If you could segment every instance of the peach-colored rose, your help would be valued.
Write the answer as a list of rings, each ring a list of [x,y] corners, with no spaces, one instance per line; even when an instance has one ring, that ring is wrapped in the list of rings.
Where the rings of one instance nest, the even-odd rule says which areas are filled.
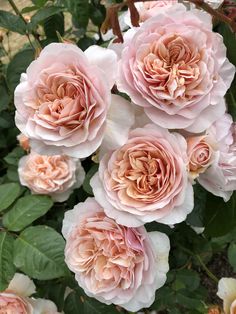
[[[30,154],[21,158],[19,162],[18,172],[21,184],[28,187],[34,194],[47,194],[51,196],[55,201],[62,202],[66,200],[75,188],[77,188],[81,186],[85,177],[85,173],[81,164],[79,160],[74,158],[62,155],[56,155],[50,156],[44,155],[40,155],[32,151]]]
[[[228,201],[236,187],[236,141],[234,131],[235,133],[235,122],[234,124],[232,118],[229,114],[225,114],[212,125],[207,131],[208,134],[217,141],[217,150],[215,159],[211,166],[203,173],[199,176],[198,181],[204,188],[212,193],[217,196],[223,197],[225,201]]]
[[[218,285],[218,289],[217,294],[223,301],[223,305],[224,311],[225,314],[235,314],[236,312],[236,279],[232,278],[221,278],[219,281]]]
[[[186,11],[185,5],[177,4],[165,10],[161,10],[153,17],[147,20],[138,28],[133,28],[127,31],[124,37],[124,43],[113,45],[118,54],[122,47],[121,58],[119,62],[118,81],[117,85],[119,90],[128,94],[135,104],[143,107],[146,113],[153,122],[163,127],[171,129],[184,129],[196,133],[203,131],[225,113],[225,103],[223,98],[232,81],[235,70],[233,66],[226,57],[226,49],[224,45],[222,36],[212,31],[212,23],[210,15],[197,9]]]
[[[215,158],[215,152],[217,145],[211,137],[206,135],[202,135],[200,136],[196,136],[188,137],[187,140],[187,152],[189,160],[189,164],[188,165],[190,176],[193,180],[199,176],[199,174],[205,172],[206,169],[214,162]]]
[[[96,202],[94,198],[88,198],[84,203],[80,203],[71,210],[65,213],[63,224],[62,232],[66,240],[65,256],[65,260],[70,270],[75,273],[75,277],[79,284],[89,296],[95,297],[101,302],[108,304],[114,303],[125,308],[126,310],[134,312],[142,308],[150,306],[154,300],[156,289],[160,288],[166,281],[166,273],[168,270],[169,239],[166,235],[158,232],[153,232],[147,233],[144,227],[134,228],[128,228],[118,224],[112,219],[106,216],[100,205]]]
[[[25,151],[29,151],[30,147],[29,141],[28,137],[27,137],[22,133],[17,136],[17,140],[18,140],[20,145]]]
[[[26,276],[22,274],[16,273],[12,279],[8,287],[4,292],[0,293],[0,313],[3,314],[7,313],[8,314],[34,314],[33,307],[31,304],[29,296],[35,292],[35,286],[31,280]]]
[[[131,227],[136,227],[155,220],[162,223],[171,224],[179,223],[185,219],[187,215],[193,208],[193,189],[188,179],[187,166],[188,162],[187,157],[187,144],[184,138],[180,134],[172,133],[153,124],[149,124],[142,128],[131,131],[127,143],[118,149],[107,153],[101,160],[98,172],[90,181],[96,199],[104,208],[106,214],[110,217],[115,219],[119,223]]]
[[[114,52],[108,49],[96,46],[91,46],[84,53],[76,46],[71,44],[53,43],[44,48],[37,59],[31,63],[26,72],[22,74],[20,83],[15,90],[15,97],[16,115],[15,119],[17,127],[29,138],[32,149],[41,154],[65,154],[73,157],[82,158],[87,157],[97,149],[101,143],[104,133],[106,116],[108,111],[111,99],[111,95],[110,90],[114,83],[116,75],[116,56]]]
[[[32,280],[27,276],[23,274],[16,273],[9,284],[8,288],[4,292],[0,293],[0,314],[61,314],[57,310],[56,305],[52,301],[44,299],[35,299],[30,296],[36,292],[35,289],[36,288]]]
[[[0,296],[0,313],[3,314],[7,313],[8,314],[33,314],[33,309],[30,303],[28,302],[23,298],[11,293],[1,293]]]

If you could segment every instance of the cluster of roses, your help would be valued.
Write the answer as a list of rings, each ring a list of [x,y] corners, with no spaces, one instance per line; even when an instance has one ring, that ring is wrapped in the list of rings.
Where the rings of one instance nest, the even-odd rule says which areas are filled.
[[[43,49],[38,59],[31,63],[15,91],[16,125],[30,141],[31,153],[21,159],[18,169],[21,183],[29,187],[33,193],[48,194],[56,201],[65,201],[73,189],[80,186],[84,179],[84,171],[79,160],[87,157],[96,152],[99,159],[99,170],[90,181],[94,195],[65,213],[62,232],[66,240],[65,259],[68,266],[75,274],[75,278],[87,294],[107,304],[115,303],[130,311],[135,311],[151,305],[154,300],[156,290],[165,283],[168,268],[169,238],[160,232],[147,232],[143,224],[154,221],[171,225],[184,221],[194,207],[193,186],[196,180],[207,190],[227,201],[236,187],[236,129],[231,117],[227,112],[224,96],[232,81],[235,70],[226,57],[226,50],[221,35],[213,32],[211,16],[197,9],[187,10],[184,5],[169,1],[167,6],[160,8],[160,1],[139,4],[141,27],[132,27],[124,33],[124,43],[111,43],[108,49],[93,45],[83,52],[73,44],[51,44]],[[119,91],[129,96],[130,100],[110,92],[115,83]]]

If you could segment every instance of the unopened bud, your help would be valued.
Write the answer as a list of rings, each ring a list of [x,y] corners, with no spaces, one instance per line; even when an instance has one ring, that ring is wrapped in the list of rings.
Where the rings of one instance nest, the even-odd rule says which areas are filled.
[[[24,20],[28,23],[30,23],[31,19],[32,18],[28,15],[24,15]]]

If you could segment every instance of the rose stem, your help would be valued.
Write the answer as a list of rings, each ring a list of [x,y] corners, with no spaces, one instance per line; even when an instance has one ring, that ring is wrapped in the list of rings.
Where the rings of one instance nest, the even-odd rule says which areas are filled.
[[[14,0],[8,0],[8,1],[17,15],[21,18],[26,25],[27,25],[27,23],[23,16],[14,2]],[[32,31],[32,34],[34,38],[37,45],[37,48],[41,48],[41,44],[39,40],[36,35]],[[28,31],[26,29],[26,33],[25,33],[28,39],[30,44],[35,51],[36,49],[33,44],[30,38]]]

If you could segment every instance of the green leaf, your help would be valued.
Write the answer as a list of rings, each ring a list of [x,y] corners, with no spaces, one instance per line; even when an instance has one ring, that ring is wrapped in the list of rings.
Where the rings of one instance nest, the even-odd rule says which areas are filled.
[[[62,12],[53,15],[44,20],[43,25],[45,33],[48,39],[54,39],[54,41],[57,40],[58,37],[57,34],[58,31],[61,36],[65,35],[64,34],[64,16]]]
[[[80,312],[84,314],[83,303],[80,295],[75,291],[72,291],[67,297],[65,301],[64,308],[64,310],[63,308],[65,314],[78,314],[78,309],[80,309]]]
[[[194,295],[191,294],[190,296],[187,295],[182,292],[176,295],[176,297],[178,304],[183,305],[188,309],[197,310],[201,312],[201,313],[205,313],[205,308],[203,303],[202,300],[195,298]]]
[[[5,290],[8,286],[9,283],[13,277],[15,272],[15,267],[13,263],[13,249],[14,241],[13,237],[8,234],[5,232],[1,232],[0,235],[0,291],[1,291]]]
[[[236,270],[236,243],[231,243],[228,249],[228,257],[229,263],[230,263],[234,270],[235,272]]]
[[[0,112],[6,109],[7,109],[8,106],[10,101],[10,97],[7,86],[6,82],[4,78],[5,77],[0,77],[0,96],[1,94],[0,101]]]
[[[222,200],[224,199],[211,195],[209,192],[207,199],[206,209],[204,213],[204,221],[205,229],[204,233],[209,236],[213,237],[217,237],[222,236],[226,234],[233,229],[236,225],[236,197],[235,192],[227,203]]]
[[[37,7],[41,7],[45,5],[46,4],[48,0],[31,0],[33,4],[37,6]]]
[[[90,181],[93,175],[97,172],[98,168],[98,164],[94,164],[86,174],[85,179],[83,183],[83,187],[84,191],[86,191],[88,194],[93,195],[93,193],[92,189],[90,185]]]
[[[113,305],[109,305],[109,306],[102,303],[93,298],[85,297],[84,300],[84,304],[83,302],[84,309],[83,314],[102,314],[106,313],[113,314],[117,314],[119,313]]]
[[[219,24],[216,29],[223,37],[224,44],[225,44],[227,48],[226,53],[227,51],[227,56],[230,62],[234,64],[236,67],[236,51],[235,38],[235,34],[233,33],[228,25],[224,23],[219,23]],[[230,89],[227,91],[226,95],[226,99],[229,113],[233,116],[234,120],[236,120],[236,88],[235,90],[236,82],[236,75],[231,85]]]
[[[232,83],[230,88],[228,90],[226,94],[226,101],[228,106],[228,110],[229,112],[232,116],[235,122],[236,120],[236,87],[235,89],[236,83],[236,75]]]
[[[56,278],[68,275],[69,272],[65,264],[64,259],[64,252],[65,242],[61,235],[51,228],[46,226],[33,226],[29,227],[23,231],[15,242],[14,249],[14,265],[29,276],[36,279],[43,280],[47,280]]]
[[[12,165],[17,166],[20,158],[25,155],[25,154],[24,150],[20,147],[17,147],[11,151],[5,158],[4,156],[4,160],[10,165]]]
[[[6,11],[0,10],[0,27],[1,27],[10,31],[16,32],[22,34],[23,36],[26,32],[26,25],[22,19],[18,16]]]
[[[192,291],[196,290],[199,287],[200,283],[200,278],[197,272],[193,271],[194,270],[183,269],[176,272],[176,279],[177,281],[182,283],[187,290]]]
[[[21,11],[22,14],[28,13],[34,11],[38,9],[38,6],[32,6],[28,7],[24,7]]]
[[[196,184],[195,186],[194,184],[194,208],[192,212],[187,216],[186,222],[191,225],[197,227],[202,227],[204,226],[203,221],[203,213],[205,209],[206,205],[207,195],[207,191],[203,188],[202,188],[200,184]]]
[[[9,181],[18,182],[19,182],[18,168],[15,166],[9,166],[7,170],[7,177]]]
[[[0,185],[0,211],[7,209],[16,199],[20,194],[20,185],[17,183],[8,183]]]
[[[1,117],[0,118],[0,128],[7,129],[11,127],[12,125],[11,121],[7,119],[6,115],[7,116],[8,116],[8,112],[3,112]]]
[[[73,24],[74,24],[76,28],[80,29],[86,30],[89,20],[89,1],[85,0],[66,0],[65,3],[65,4],[71,13],[72,15]]]
[[[101,26],[101,25],[105,19],[106,11],[105,7],[103,5],[97,4],[99,5],[94,5],[94,3],[90,3],[89,10],[89,14],[91,21],[92,19],[93,24],[97,26]]]
[[[8,229],[12,231],[20,231],[37,219],[42,216],[46,214],[49,209],[53,206],[53,201],[48,196],[36,195],[28,195],[17,200],[12,209],[6,213],[3,217],[3,225]]]
[[[235,39],[235,35],[230,28],[228,24],[222,22],[221,24],[220,22],[216,29],[218,33],[219,33],[222,35],[224,43],[227,48],[227,56],[231,63],[234,63],[232,64],[236,65],[236,50]]]
[[[87,36],[83,36],[77,43],[78,46],[84,51],[90,46],[95,44],[96,42],[97,41],[93,38]]]
[[[9,64],[7,68],[7,75],[6,73],[7,79],[7,83],[9,88],[12,93],[18,84],[20,80],[21,73],[25,72],[30,63],[34,60],[34,52],[31,48],[27,48],[17,53],[13,58]]]
[[[31,21],[29,24],[29,28],[31,29],[35,28],[38,24],[42,22],[51,16],[63,11],[63,7],[51,6],[47,7],[43,7],[39,10],[32,16]]]

